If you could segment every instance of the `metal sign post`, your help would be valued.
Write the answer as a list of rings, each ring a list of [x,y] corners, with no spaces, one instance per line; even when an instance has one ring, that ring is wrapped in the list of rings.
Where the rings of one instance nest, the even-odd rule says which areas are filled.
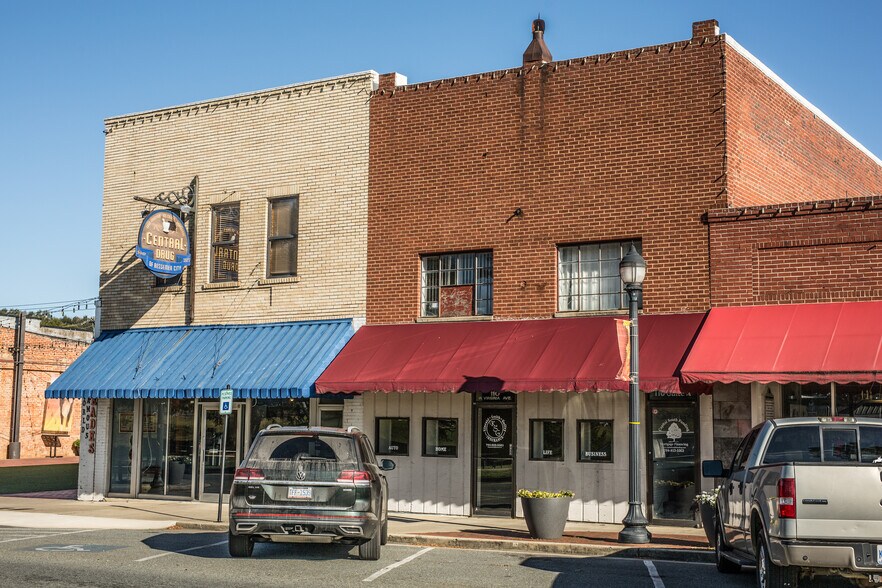
[[[222,451],[220,467],[220,483],[218,503],[217,523],[222,521],[222,511],[224,491],[224,477],[226,461],[226,451],[228,422],[229,416],[232,412],[232,407],[233,391],[228,384],[227,387],[220,392],[219,413],[224,416],[224,421],[222,441]]]

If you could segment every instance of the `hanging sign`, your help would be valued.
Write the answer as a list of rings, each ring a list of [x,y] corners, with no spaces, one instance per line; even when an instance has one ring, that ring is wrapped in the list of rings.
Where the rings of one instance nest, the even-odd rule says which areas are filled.
[[[180,275],[191,262],[190,245],[189,236],[184,223],[174,212],[167,210],[158,210],[151,213],[143,219],[140,229],[135,254],[137,258],[142,260],[147,269],[159,278],[167,279]]]

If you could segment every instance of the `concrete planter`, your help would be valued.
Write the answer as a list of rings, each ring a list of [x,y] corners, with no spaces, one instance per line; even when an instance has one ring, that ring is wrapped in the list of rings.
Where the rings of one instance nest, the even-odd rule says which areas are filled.
[[[556,539],[562,537],[565,528],[571,497],[549,498],[530,498],[520,497],[525,518],[531,537],[539,539]]]

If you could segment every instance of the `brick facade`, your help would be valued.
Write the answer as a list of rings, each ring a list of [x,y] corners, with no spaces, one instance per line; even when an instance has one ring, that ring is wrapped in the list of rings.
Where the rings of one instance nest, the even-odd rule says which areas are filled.
[[[877,197],[782,205],[711,211],[707,217],[710,236],[711,266],[711,306],[728,306],[882,300],[882,201]]]
[[[731,206],[741,207],[774,203],[798,202],[865,196],[882,193],[882,164],[850,139],[819,111],[810,108],[752,62],[749,54],[734,43],[726,43],[726,95],[727,183]]]
[[[375,72],[364,73],[295,85],[107,120],[100,290],[103,305],[102,326],[106,329],[184,324],[189,270],[184,273],[184,287],[154,287],[155,279],[133,254],[145,204],[132,199],[136,196],[152,198],[165,191],[182,188],[198,175],[197,230],[193,255],[196,287],[194,324],[243,323],[341,318],[364,316],[368,153],[368,97],[376,82]],[[296,278],[266,279],[268,199],[299,194],[300,211]],[[238,202],[240,206],[239,282],[218,287],[209,283],[209,254],[212,205]]]
[[[749,203],[782,202],[879,193],[882,165],[727,36],[718,34],[716,20],[696,23],[689,41],[405,86],[397,74],[382,75],[371,100],[371,129],[368,256],[368,323],[407,323],[419,316],[421,254],[493,249],[494,263],[494,320],[552,317],[557,309],[557,244],[641,239],[648,270],[644,288],[644,312],[671,313],[708,310],[715,296],[710,269],[708,226],[701,222],[704,212]]]
[[[19,437],[21,459],[47,457],[49,453],[41,438],[45,406],[44,390],[88,347],[92,334],[61,329],[41,328],[39,320],[28,320],[25,335],[25,345]],[[10,438],[13,395],[13,357],[10,350],[15,340],[15,318],[0,317],[0,459],[5,459]],[[80,400],[64,401],[73,405],[65,408],[65,413],[70,415],[70,436],[60,438],[61,446],[57,451],[59,455],[72,456],[71,443],[80,436]]]

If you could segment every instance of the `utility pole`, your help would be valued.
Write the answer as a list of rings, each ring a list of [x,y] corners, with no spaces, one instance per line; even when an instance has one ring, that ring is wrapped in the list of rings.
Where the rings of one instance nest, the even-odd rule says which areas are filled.
[[[7,449],[7,459],[20,459],[20,440],[19,436],[24,357],[25,337],[25,328],[26,318],[24,312],[20,312],[16,322],[14,345],[10,350],[12,354],[14,363],[13,378],[13,390],[11,424],[10,439]]]

